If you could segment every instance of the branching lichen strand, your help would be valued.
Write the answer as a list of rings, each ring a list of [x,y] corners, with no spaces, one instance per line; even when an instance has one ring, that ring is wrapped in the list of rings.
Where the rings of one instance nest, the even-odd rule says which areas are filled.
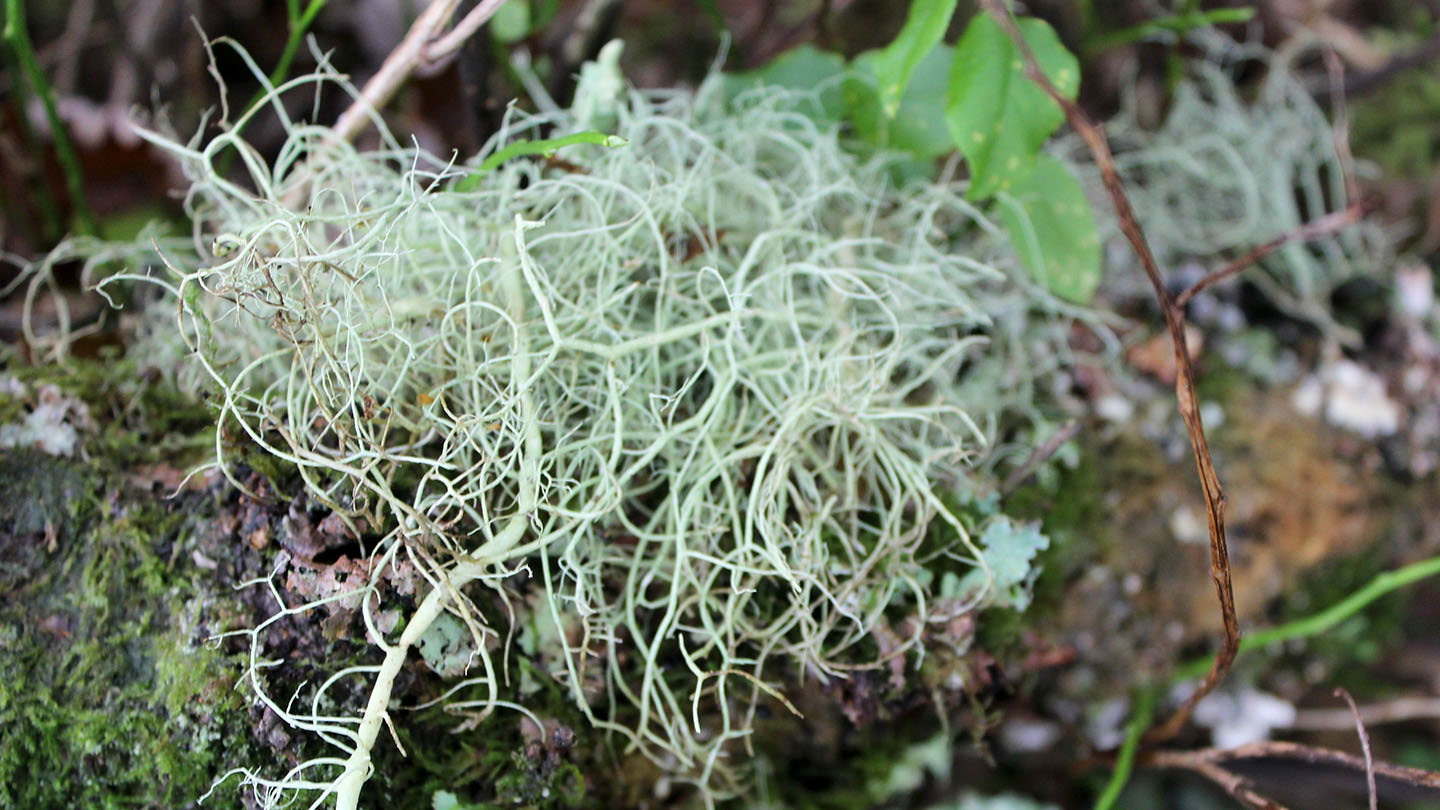
[[[1009,249],[953,183],[890,188],[884,159],[860,160],[797,108],[794,94],[771,88],[727,100],[723,81],[710,80],[695,93],[632,93],[617,110],[624,148],[572,147],[585,172],[558,172],[521,160],[480,175],[472,191],[453,188],[468,172],[382,137],[380,150],[361,152],[269,104],[291,136],[273,167],[228,133],[200,149],[148,134],[187,168],[199,259],[172,258],[181,329],[194,355],[182,378],[219,389],[221,418],[266,452],[296,467],[314,497],[386,529],[370,567],[372,583],[404,561],[423,574],[430,588],[396,641],[380,641],[373,587],[359,599],[382,662],[337,674],[312,693],[308,713],[263,695],[266,634],[276,620],[317,606],[286,606],[271,582],[279,614],[250,632],[257,698],[292,726],[317,732],[344,753],[302,763],[278,779],[243,773],[263,807],[292,801],[301,793],[355,807],[410,647],[448,609],[470,626],[490,709],[508,705],[480,610],[468,603],[466,585],[496,586],[517,567],[538,561],[540,608],[558,631],[544,661],[591,722],[713,800],[738,788],[743,771],[722,749],[749,734],[757,706],[781,675],[834,679],[876,662],[866,643],[881,618],[913,618],[911,635],[886,657],[914,651],[926,625],[987,603],[985,590],[950,598],[941,617],[919,554],[984,568],[982,556],[936,489],[975,496],[974,470],[1006,413],[1033,414],[1033,379],[1067,363],[1066,318],[1077,313],[1005,266]],[[534,118],[513,109],[487,151],[572,126],[564,113]],[[337,682],[366,677],[370,695],[361,718],[324,715],[322,698]],[[238,149],[254,192],[219,177],[214,165],[225,150]],[[934,520],[952,529],[937,549]]]

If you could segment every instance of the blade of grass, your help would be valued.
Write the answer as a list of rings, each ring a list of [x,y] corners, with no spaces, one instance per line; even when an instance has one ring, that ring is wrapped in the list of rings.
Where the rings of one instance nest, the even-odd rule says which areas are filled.
[[[302,11],[299,7],[299,0],[287,0],[288,38],[282,54],[275,67],[268,76],[268,87],[275,87],[285,80],[299,46],[315,18],[325,5],[326,0],[312,0]],[[241,109],[241,121],[245,121],[245,115],[266,97],[267,87],[258,88]],[[228,152],[221,158],[220,165],[222,173],[227,173],[234,159],[234,152]],[[242,123],[237,129],[243,127]]]
[[[454,185],[453,190],[459,192],[472,191],[479,187],[481,177],[507,161],[517,157],[528,155],[537,155],[552,156],[559,148],[580,144],[595,144],[613,148],[626,145],[627,141],[623,138],[592,130],[588,130],[557,138],[538,140],[525,140],[514,142],[499,150],[483,161],[479,167]]]
[[[289,34],[282,54],[268,78],[271,86],[279,85],[286,78],[300,43],[308,32],[315,18],[325,5],[326,0],[312,0],[302,12],[299,8],[299,0],[287,0],[287,11]],[[265,88],[256,91],[242,109],[242,113],[247,112],[265,96]]]
[[[1127,735],[1117,755],[1111,776],[1095,803],[1094,810],[1111,810],[1127,783],[1133,768],[1137,751],[1142,738],[1153,720],[1156,690],[1152,688],[1142,688],[1137,695],[1133,714],[1127,729]]]
[[[83,235],[92,236],[98,232],[93,214],[84,193],[83,176],[78,157],[65,127],[58,114],[53,91],[36,58],[26,27],[23,0],[5,0],[6,22],[3,33],[3,39],[13,52],[26,79],[41,101],[52,132],[52,141],[65,178],[66,186],[75,214],[75,230]]]
[[[40,220],[41,236],[46,243],[56,243],[63,235],[64,227],[58,205],[48,185],[42,182],[32,183],[32,199]],[[26,145],[34,155],[42,154],[43,147],[40,140],[23,111],[28,105],[28,94],[23,82],[17,81],[12,84],[15,95],[15,108],[20,114],[15,115],[16,124]],[[4,202],[7,217],[12,222],[20,222],[20,212],[16,207],[21,201],[7,198]],[[6,53],[5,68],[11,68],[13,60]],[[0,109],[0,126],[4,125],[5,111]]]
[[[1256,9],[1250,7],[1220,8],[1204,12],[1190,11],[1163,17],[1099,36],[1089,43],[1089,52],[1094,53],[1137,42],[1149,37],[1165,32],[1182,35],[1196,29],[1217,25],[1247,22],[1254,17]]]
[[[1363,587],[1331,606],[1308,616],[1270,628],[1250,633],[1241,640],[1238,652],[1243,653],[1277,643],[1316,636],[1329,630],[1386,594],[1440,573],[1440,556],[1436,556],[1390,571],[1379,574]],[[1211,658],[1194,659],[1178,669],[1173,677],[1176,681],[1201,676],[1211,664]]]

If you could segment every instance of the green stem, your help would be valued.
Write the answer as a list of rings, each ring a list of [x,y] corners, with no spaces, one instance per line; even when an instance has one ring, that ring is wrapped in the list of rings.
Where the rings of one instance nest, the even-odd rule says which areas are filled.
[[[557,138],[534,141],[525,140],[512,143],[491,155],[475,170],[455,183],[453,190],[459,192],[471,191],[478,187],[482,176],[512,158],[528,155],[537,155],[552,156],[559,148],[580,144],[593,144],[611,147],[618,147],[626,145],[627,141],[619,136],[609,135],[593,130],[588,130]]]
[[[1320,635],[1352,616],[1382,596],[1423,579],[1440,574],[1440,556],[1436,556],[1390,571],[1380,573],[1363,587],[1331,606],[1309,616],[1244,636],[1239,647],[1239,654],[1276,643]],[[1138,745],[1152,718],[1155,690],[1147,689],[1140,693],[1125,742],[1117,755],[1114,771],[1095,804],[1095,810],[1110,810],[1129,779]],[[1179,668],[1172,677],[1173,681],[1197,678],[1205,674],[1211,666],[1211,658],[1202,658],[1191,661]]]
[[[62,238],[64,228],[56,199],[45,182],[30,183],[33,200],[39,216],[42,236],[46,243],[53,244]],[[44,147],[23,111],[28,107],[28,97],[23,82],[16,81],[13,85],[15,94],[16,123],[31,154],[40,155]],[[13,222],[19,222],[21,215],[17,207],[18,201],[8,199],[4,203],[7,217]],[[10,67],[13,60],[6,58],[6,66]],[[0,113],[0,125],[3,125],[3,113]]]
[[[241,119],[261,101],[269,90],[283,82],[287,75],[299,46],[319,12],[323,9],[327,0],[311,0],[302,13],[298,6],[299,0],[287,0],[288,38],[280,58],[268,77],[268,87],[262,87],[257,90],[241,109]],[[228,152],[222,159],[219,165],[219,172],[226,175],[233,161],[234,152]]]
[[[1127,735],[1117,755],[1111,777],[1096,801],[1093,810],[1111,810],[1127,783],[1133,768],[1136,755],[1141,739],[1152,722],[1157,689],[1151,688],[1143,688],[1137,693],[1134,708],[1134,713],[1127,728]]]
[[[310,0],[310,6],[306,6],[303,13],[300,9],[300,0],[284,0],[288,7],[289,27],[289,39],[285,40],[285,47],[269,76],[269,86],[278,86],[289,73],[289,63],[295,62],[295,54],[300,48],[301,40],[305,40],[305,33],[310,32],[311,23],[315,23],[315,17],[325,6],[325,0]],[[247,112],[264,98],[266,89],[260,88],[239,111]]]
[[[324,7],[326,0],[312,0],[301,15],[296,15],[298,0],[288,0],[290,30],[286,45],[276,66],[269,76],[271,86],[278,85],[287,76],[292,62],[300,44],[319,12]],[[248,110],[264,93],[259,91],[246,107]]]
[[[1096,53],[1120,46],[1133,43],[1161,32],[1169,32],[1181,35],[1197,29],[1220,24],[1247,22],[1254,17],[1256,10],[1251,7],[1213,9],[1205,12],[1191,10],[1149,21],[1093,38],[1087,44],[1088,53]]]
[[[1400,588],[1440,573],[1440,556],[1436,556],[1390,571],[1380,573],[1366,585],[1330,607],[1309,616],[1244,636],[1239,646],[1239,654],[1280,642],[1316,636],[1329,630],[1384,595]],[[1209,657],[1194,660],[1179,668],[1173,677],[1176,681],[1198,677],[1207,672],[1211,664]]]
[[[52,133],[53,144],[65,178],[67,189],[75,212],[77,232],[92,237],[98,230],[84,193],[83,176],[78,157],[65,127],[58,114],[53,91],[35,56],[25,23],[25,12],[22,0],[5,0],[6,20],[3,38],[13,52],[32,89],[41,99]]]

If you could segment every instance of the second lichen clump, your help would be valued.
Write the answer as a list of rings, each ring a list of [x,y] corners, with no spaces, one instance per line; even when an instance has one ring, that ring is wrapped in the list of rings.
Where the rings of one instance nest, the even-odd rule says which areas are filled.
[[[989,489],[979,470],[1000,427],[1035,415],[1035,380],[1066,360],[1061,305],[1016,271],[997,230],[964,200],[962,184],[890,185],[884,159],[856,159],[830,131],[797,112],[798,95],[766,88],[729,100],[713,79],[694,93],[628,93],[612,108],[624,148],[579,147],[558,160],[516,160],[454,188],[467,172],[382,136],[382,149],[358,152],[321,129],[286,120],[290,143],[269,166],[231,132],[201,148],[165,141],[194,183],[187,203],[200,228],[194,257],[170,256],[190,379],[217,392],[224,435],[244,435],[299,471],[314,497],[377,528],[372,576],[408,559],[434,586],[377,677],[376,696],[359,733],[352,718],[318,716],[261,696],[285,720],[326,734],[349,758],[306,762],[279,780],[254,779],[266,803],[336,779],[344,797],[364,775],[394,674],[412,641],[466,654],[446,664],[489,692],[488,707],[509,706],[506,609],[527,612],[525,641],[550,647],[542,657],[592,724],[712,797],[743,784],[735,747],[781,680],[845,678],[854,669],[920,661],[927,633],[1012,593],[1024,572],[1005,571],[1006,592],[997,595],[983,554],[946,502],[965,502]],[[566,112],[536,118],[515,112],[491,146],[577,128]],[[443,606],[481,643],[465,647],[421,634]],[[239,149],[253,185],[243,189],[217,174],[218,156]],[[364,601],[371,635],[390,632],[377,603]],[[963,575],[940,594],[938,570]],[[257,668],[264,661],[265,628],[255,634]]]

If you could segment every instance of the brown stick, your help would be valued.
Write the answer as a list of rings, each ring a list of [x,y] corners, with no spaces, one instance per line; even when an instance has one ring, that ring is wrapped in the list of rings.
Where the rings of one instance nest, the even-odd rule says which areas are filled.
[[[1027,75],[1061,107],[1070,125],[1086,144],[1096,162],[1124,233],[1140,260],[1162,309],[1172,340],[1177,368],[1176,391],[1178,406],[1189,437],[1205,499],[1209,526],[1211,557],[1210,573],[1220,605],[1224,634],[1222,646],[1204,680],[1169,719],[1148,733],[1147,740],[1158,741],[1173,738],[1190,717],[1197,702],[1216,687],[1227,673],[1239,648],[1240,632],[1235,610],[1223,515],[1225,497],[1209,451],[1200,415],[1183,320],[1183,312],[1168,291],[1158,266],[1129,201],[1102,128],[1094,122],[1073,102],[1062,95],[1044,74],[1008,12],[995,0],[980,0],[983,7],[1004,28],[1022,54]]]
[[[1417,720],[1440,718],[1440,698],[1426,697],[1403,697],[1359,707],[1359,717],[1366,726]],[[1341,730],[1351,727],[1354,722],[1351,712],[1345,709],[1312,709],[1298,711],[1295,720],[1286,727],[1297,730]]]
[[[1210,754],[1214,753],[1213,748],[1199,751],[1158,751],[1149,756],[1147,764],[1157,767],[1191,770],[1207,778],[1252,810],[1287,810],[1289,809],[1260,794],[1249,780],[1222,767]]]
[[[1202,749],[1191,751],[1157,751],[1141,755],[1140,761],[1147,766],[1182,768],[1196,770],[1195,765],[1202,762],[1221,767],[1230,762],[1254,759],[1274,759],[1296,761],[1313,765],[1337,767],[1363,773],[1369,772],[1409,786],[1431,790],[1440,790],[1440,773],[1375,760],[1368,764],[1366,759],[1342,751],[1282,741],[1271,741],[1250,744],[1229,749]]]
[[[1373,201],[1359,201],[1340,211],[1332,212],[1277,237],[1252,249],[1219,269],[1208,274],[1176,297],[1175,305],[1181,309],[1199,292],[1238,273],[1254,263],[1259,261],[1281,246],[1298,241],[1309,241],[1338,231],[1362,219],[1373,208]]]
[[[428,60],[443,58],[458,49],[464,41],[499,9],[504,0],[484,0],[463,19],[448,36],[442,33],[458,6],[461,0],[434,0],[417,18],[402,40],[386,58],[377,72],[365,85],[361,93],[341,115],[332,128],[334,137],[346,141],[354,139],[419,66]]]
[[[1334,766],[1362,772],[1367,768],[1363,758],[1341,751],[1282,741],[1272,741],[1241,746],[1233,749],[1200,751],[1219,764],[1233,760],[1267,758],[1296,760],[1313,764]],[[1398,765],[1382,761],[1373,761],[1372,767],[1375,774],[1412,786],[1430,789],[1440,789],[1440,773]]]
[[[1054,455],[1062,445],[1078,434],[1081,426],[1079,420],[1070,420],[1032,451],[1018,468],[1010,473],[1004,481],[999,492],[1002,499],[1007,498],[1025,482],[1036,470],[1044,462]]]
[[[1374,766],[1370,745],[1369,737],[1357,706],[1351,695],[1341,687],[1337,687],[1334,691],[1335,696],[1343,697],[1353,715],[1356,729],[1361,743],[1367,781],[1368,797],[1368,810],[1377,810],[1378,802]]]

